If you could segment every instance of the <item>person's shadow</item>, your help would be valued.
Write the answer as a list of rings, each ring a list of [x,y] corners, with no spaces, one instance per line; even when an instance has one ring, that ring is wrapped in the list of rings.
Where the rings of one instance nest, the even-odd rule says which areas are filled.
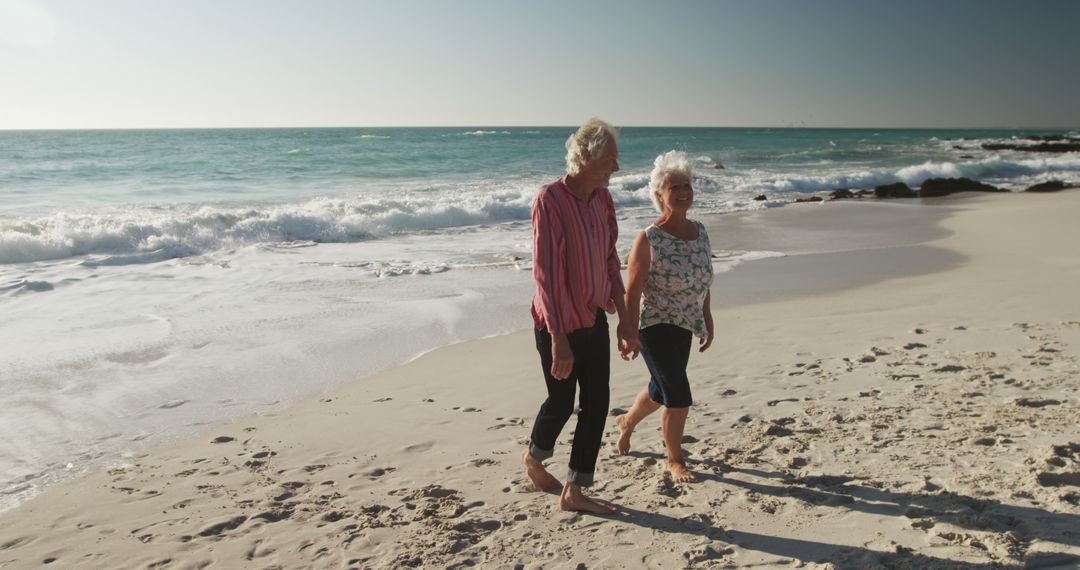
[[[940,522],[980,531],[1011,532],[1025,541],[1034,539],[1075,546],[1080,545],[1080,516],[1068,513],[1060,513],[946,492],[923,494],[890,491],[859,483],[854,477],[825,475],[799,478],[780,472],[731,467],[713,459],[703,458],[690,463],[700,485],[709,481],[739,487],[760,494],[793,498],[818,506],[826,506],[888,516],[907,517],[927,529]],[[808,562],[831,563],[838,568],[861,568],[880,564],[886,567],[954,569],[999,568],[1010,566],[1000,563],[970,563],[928,556],[901,547],[895,552],[758,534],[715,526],[707,515],[698,515],[689,521],[623,506],[618,510],[625,516],[622,520],[660,532],[685,534],[706,537],[718,542],[718,547],[698,554],[706,559],[723,557],[723,543]],[[1080,568],[1080,556],[1063,553],[1038,553],[1024,559],[1024,568]],[[761,484],[723,475],[727,473],[739,473],[768,481]],[[663,454],[632,452],[631,456],[663,460]]]

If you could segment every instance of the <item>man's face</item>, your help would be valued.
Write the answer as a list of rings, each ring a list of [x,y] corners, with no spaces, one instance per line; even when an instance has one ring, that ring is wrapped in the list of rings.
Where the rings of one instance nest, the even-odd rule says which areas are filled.
[[[618,154],[618,148],[615,140],[609,140],[600,155],[589,161],[586,165],[587,170],[598,179],[600,186],[606,187],[609,183],[610,176],[620,169],[617,162]]]

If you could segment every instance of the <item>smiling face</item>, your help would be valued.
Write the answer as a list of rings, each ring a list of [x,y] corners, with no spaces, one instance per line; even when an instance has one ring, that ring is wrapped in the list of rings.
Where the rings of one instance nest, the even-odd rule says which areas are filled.
[[[685,212],[693,205],[694,193],[689,177],[684,173],[672,171],[665,174],[658,194],[660,202],[666,211],[673,212]]]

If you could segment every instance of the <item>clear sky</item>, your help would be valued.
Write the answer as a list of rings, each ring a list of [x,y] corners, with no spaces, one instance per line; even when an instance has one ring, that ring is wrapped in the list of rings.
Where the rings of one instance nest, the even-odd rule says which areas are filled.
[[[622,126],[1018,127],[1077,128],[1080,124],[1080,0],[716,0],[712,1],[416,0],[0,0],[0,129],[43,128],[268,127],[305,126],[574,125],[596,115]]]

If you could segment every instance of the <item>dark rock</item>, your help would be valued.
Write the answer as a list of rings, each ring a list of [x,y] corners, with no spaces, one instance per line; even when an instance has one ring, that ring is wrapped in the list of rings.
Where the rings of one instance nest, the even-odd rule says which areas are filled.
[[[716,162],[713,167],[715,169],[725,169],[725,167],[721,164],[722,163]]]
[[[959,158],[964,159],[972,159],[976,158],[972,155],[968,154],[963,154],[965,155],[960,155]]]
[[[1057,141],[1064,141],[1069,139],[1064,135],[1027,135],[1018,138],[1025,140],[1038,141],[1048,142]]]
[[[766,195],[762,194],[760,194],[753,199],[756,201],[765,201],[768,199]]]
[[[892,184],[876,186],[874,189],[874,195],[879,198],[913,198],[917,196],[914,190],[902,182]]]
[[[798,198],[794,201],[797,203],[814,202],[822,202],[824,198],[817,196],[805,198]]]
[[[1005,143],[985,143],[980,146],[987,150],[1014,150],[1028,152],[1047,152],[1051,153],[1080,152],[1080,142],[1043,142],[1038,144],[1032,145]]]
[[[1057,192],[1065,189],[1074,187],[1073,185],[1065,183],[1061,181],[1054,180],[1034,185],[1026,189],[1025,192],[1047,193],[1052,192]]]
[[[858,195],[854,194],[850,189],[844,188],[835,190],[830,193],[830,197],[832,200],[845,199],[850,199],[858,197]]]
[[[855,192],[856,196],[862,197],[867,196],[874,195],[874,191],[872,190],[865,189]]]
[[[980,192],[1008,192],[1008,190],[999,188],[966,178],[932,178],[923,182],[919,191],[919,196],[924,198],[946,196],[954,193],[971,191]]]

